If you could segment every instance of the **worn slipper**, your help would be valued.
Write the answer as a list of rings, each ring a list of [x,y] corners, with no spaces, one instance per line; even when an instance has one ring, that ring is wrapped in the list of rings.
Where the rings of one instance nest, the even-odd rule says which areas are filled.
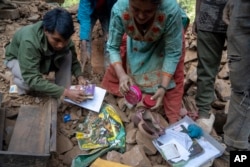
[[[132,120],[142,134],[152,139],[156,138],[165,133],[165,127],[162,125],[161,124],[162,120],[161,122],[159,115],[150,111],[150,110],[144,108],[140,108],[142,109],[137,110],[136,114],[132,117]]]

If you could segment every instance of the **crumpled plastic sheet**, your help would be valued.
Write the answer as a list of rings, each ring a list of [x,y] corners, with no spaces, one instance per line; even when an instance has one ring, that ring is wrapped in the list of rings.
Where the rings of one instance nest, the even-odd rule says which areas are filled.
[[[76,133],[76,137],[78,141],[79,148],[85,153],[81,154],[74,158],[72,162],[71,167],[86,167],[90,165],[94,160],[108,152],[112,150],[116,150],[122,153],[125,151],[125,140],[126,138],[125,129],[121,120],[119,116],[111,104],[103,103],[103,104],[99,113],[92,112],[90,111],[83,123],[79,123],[77,127]]]

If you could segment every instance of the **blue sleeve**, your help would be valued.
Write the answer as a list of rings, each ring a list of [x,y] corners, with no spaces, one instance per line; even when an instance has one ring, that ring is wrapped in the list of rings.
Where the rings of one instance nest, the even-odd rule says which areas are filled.
[[[190,20],[185,11],[180,7],[180,8],[182,19],[183,26],[185,33],[190,23]]]
[[[77,18],[80,24],[80,31],[79,29],[80,40],[89,40],[91,31],[91,20],[90,16],[93,12],[94,9],[91,7],[91,3],[90,0],[80,0],[79,6],[78,9],[78,13]]]
[[[125,33],[122,21],[118,11],[119,11],[117,5],[118,4],[115,4],[112,9],[111,14],[110,23],[110,27],[113,27],[109,29],[109,37],[107,43],[107,50],[109,53],[111,65],[112,64],[116,62],[121,62],[120,51],[120,47],[122,40],[123,34]]]
[[[176,5],[172,5],[174,6],[170,6],[169,9],[171,14],[167,19],[166,25],[165,28],[165,32],[163,37],[165,45],[164,51],[165,55],[162,71],[166,72],[170,74],[174,74],[177,65],[181,56],[182,52],[182,35],[183,31],[182,18],[181,11],[180,11],[178,6]]]

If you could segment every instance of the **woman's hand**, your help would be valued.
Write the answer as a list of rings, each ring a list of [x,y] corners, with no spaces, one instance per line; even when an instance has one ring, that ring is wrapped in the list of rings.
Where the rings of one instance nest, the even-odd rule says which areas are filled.
[[[81,90],[75,90],[65,89],[63,95],[73,101],[77,103],[81,103],[83,101],[87,99],[83,91]]]
[[[134,84],[133,83],[132,79],[126,74],[124,74],[120,76],[119,79],[119,89],[121,94],[124,95],[128,92],[130,88],[129,87]]]
[[[166,92],[165,89],[161,88],[159,88],[151,98],[154,100],[156,100],[156,105],[151,108],[152,110],[157,109],[160,105],[161,107],[161,104],[165,95]]]

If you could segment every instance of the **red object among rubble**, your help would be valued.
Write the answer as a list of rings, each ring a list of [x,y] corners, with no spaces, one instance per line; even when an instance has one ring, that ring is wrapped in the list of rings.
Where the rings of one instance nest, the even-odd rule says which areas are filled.
[[[132,86],[130,86],[130,90],[129,91],[125,96],[126,101],[131,104],[134,105],[141,101],[142,97],[142,95],[141,91],[138,86],[134,85]]]
[[[143,99],[143,104],[148,108],[150,108],[156,105],[156,101],[151,99],[151,95],[146,95]]]

